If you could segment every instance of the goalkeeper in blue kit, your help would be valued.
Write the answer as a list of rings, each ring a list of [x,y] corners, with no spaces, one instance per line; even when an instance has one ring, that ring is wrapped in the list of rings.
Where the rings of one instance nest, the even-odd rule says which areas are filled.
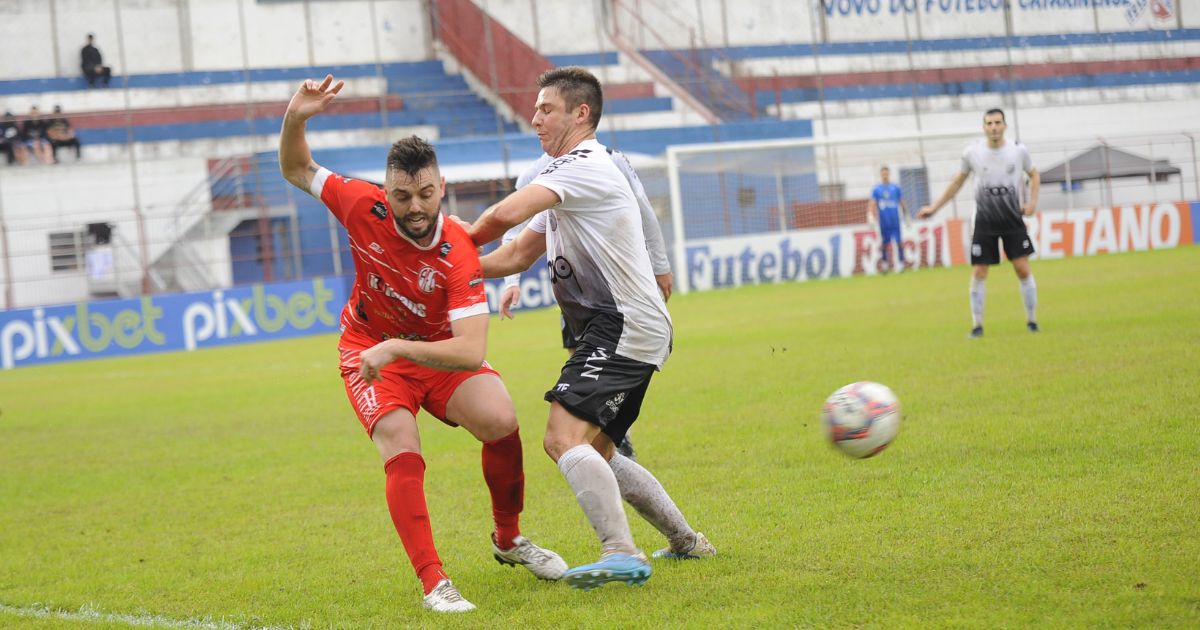
[[[881,182],[872,189],[869,211],[869,216],[879,227],[881,239],[881,270],[894,270],[903,271],[905,263],[901,234],[901,221],[908,225],[908,212],[903,200],[901,187],[890,182],[890,169],[884,165],[880,171]],[[894,243],[898,267],[889,255],[889,243]]]

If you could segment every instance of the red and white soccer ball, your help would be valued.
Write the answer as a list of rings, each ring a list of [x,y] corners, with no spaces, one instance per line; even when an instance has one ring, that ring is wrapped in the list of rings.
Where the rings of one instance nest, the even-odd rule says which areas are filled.
[[[827,398],[823,407],[823,420],[829,437],[834,445],[848,455],[857,458],[868,458],[880,452],[890,444],[897,434],[900,422],[900,407],[898,399],[889,388],[879,383],[864,381],[849,384],[839,389]]]

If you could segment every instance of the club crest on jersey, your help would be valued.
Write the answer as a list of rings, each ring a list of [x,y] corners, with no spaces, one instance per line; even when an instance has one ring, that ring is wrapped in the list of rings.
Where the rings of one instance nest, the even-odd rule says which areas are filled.
[[[432,293],[437,286],[437,276],[441,274],[430,266],[425,266],[418,272],[418,286],[420,290],[426,293]]]
[[[452,248],[452,244],[448,242],[443,242],[440,246],[440,256],[444,257],[448,255]]]
[[[381,220],[386,219],[388,214],[387,210],[387,206],[381,201],[377,201],[371,208],[371,213]]]

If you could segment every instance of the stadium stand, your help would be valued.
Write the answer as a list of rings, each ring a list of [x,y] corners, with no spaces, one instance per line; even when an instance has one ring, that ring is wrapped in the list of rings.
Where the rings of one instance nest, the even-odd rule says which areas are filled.
[[[1200,84],[1200,57],[1195,56],[1200,29],[1180,29],[1173,31],[1138,31],[1039,35],[1014,38],[988,37],[874,41],[646,50],[642,54],[727,120],[749,119],[759,115],[811,115],[817,112],[788,106],[812,103],[1006,94],[1010,93],[1048,93],[1071,90],[1111,90],[1115,88]]]

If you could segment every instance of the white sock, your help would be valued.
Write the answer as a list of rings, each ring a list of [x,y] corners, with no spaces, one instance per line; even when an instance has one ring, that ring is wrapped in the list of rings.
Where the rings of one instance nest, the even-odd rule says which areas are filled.
[[[986,296],[986,279],[980,279],[972,277],[969,291],[971,312],[973,323],[973,327],[981,327],[983,324],[984,305]]]
[[[634,544],[615,475],[603,457],[588,443],[570,449],[559,458],[558,467],[576,495],[577,500],[601,541],[601,556],[617,553],[633,555],[638,552]]]
[[[617,453],[609,462],[618,483],[622,497],[647,521],[667,538],[673,551],[684,553],[691,551],[695,543],[695,533],[662,485],[651,472],[636,462]]]
[[[1032,274],[1020,281],[1020,289],[1027,317],[1027,322],[1036,322],[1036,318],[1035,313],[1037,301],[1037,286]]]

